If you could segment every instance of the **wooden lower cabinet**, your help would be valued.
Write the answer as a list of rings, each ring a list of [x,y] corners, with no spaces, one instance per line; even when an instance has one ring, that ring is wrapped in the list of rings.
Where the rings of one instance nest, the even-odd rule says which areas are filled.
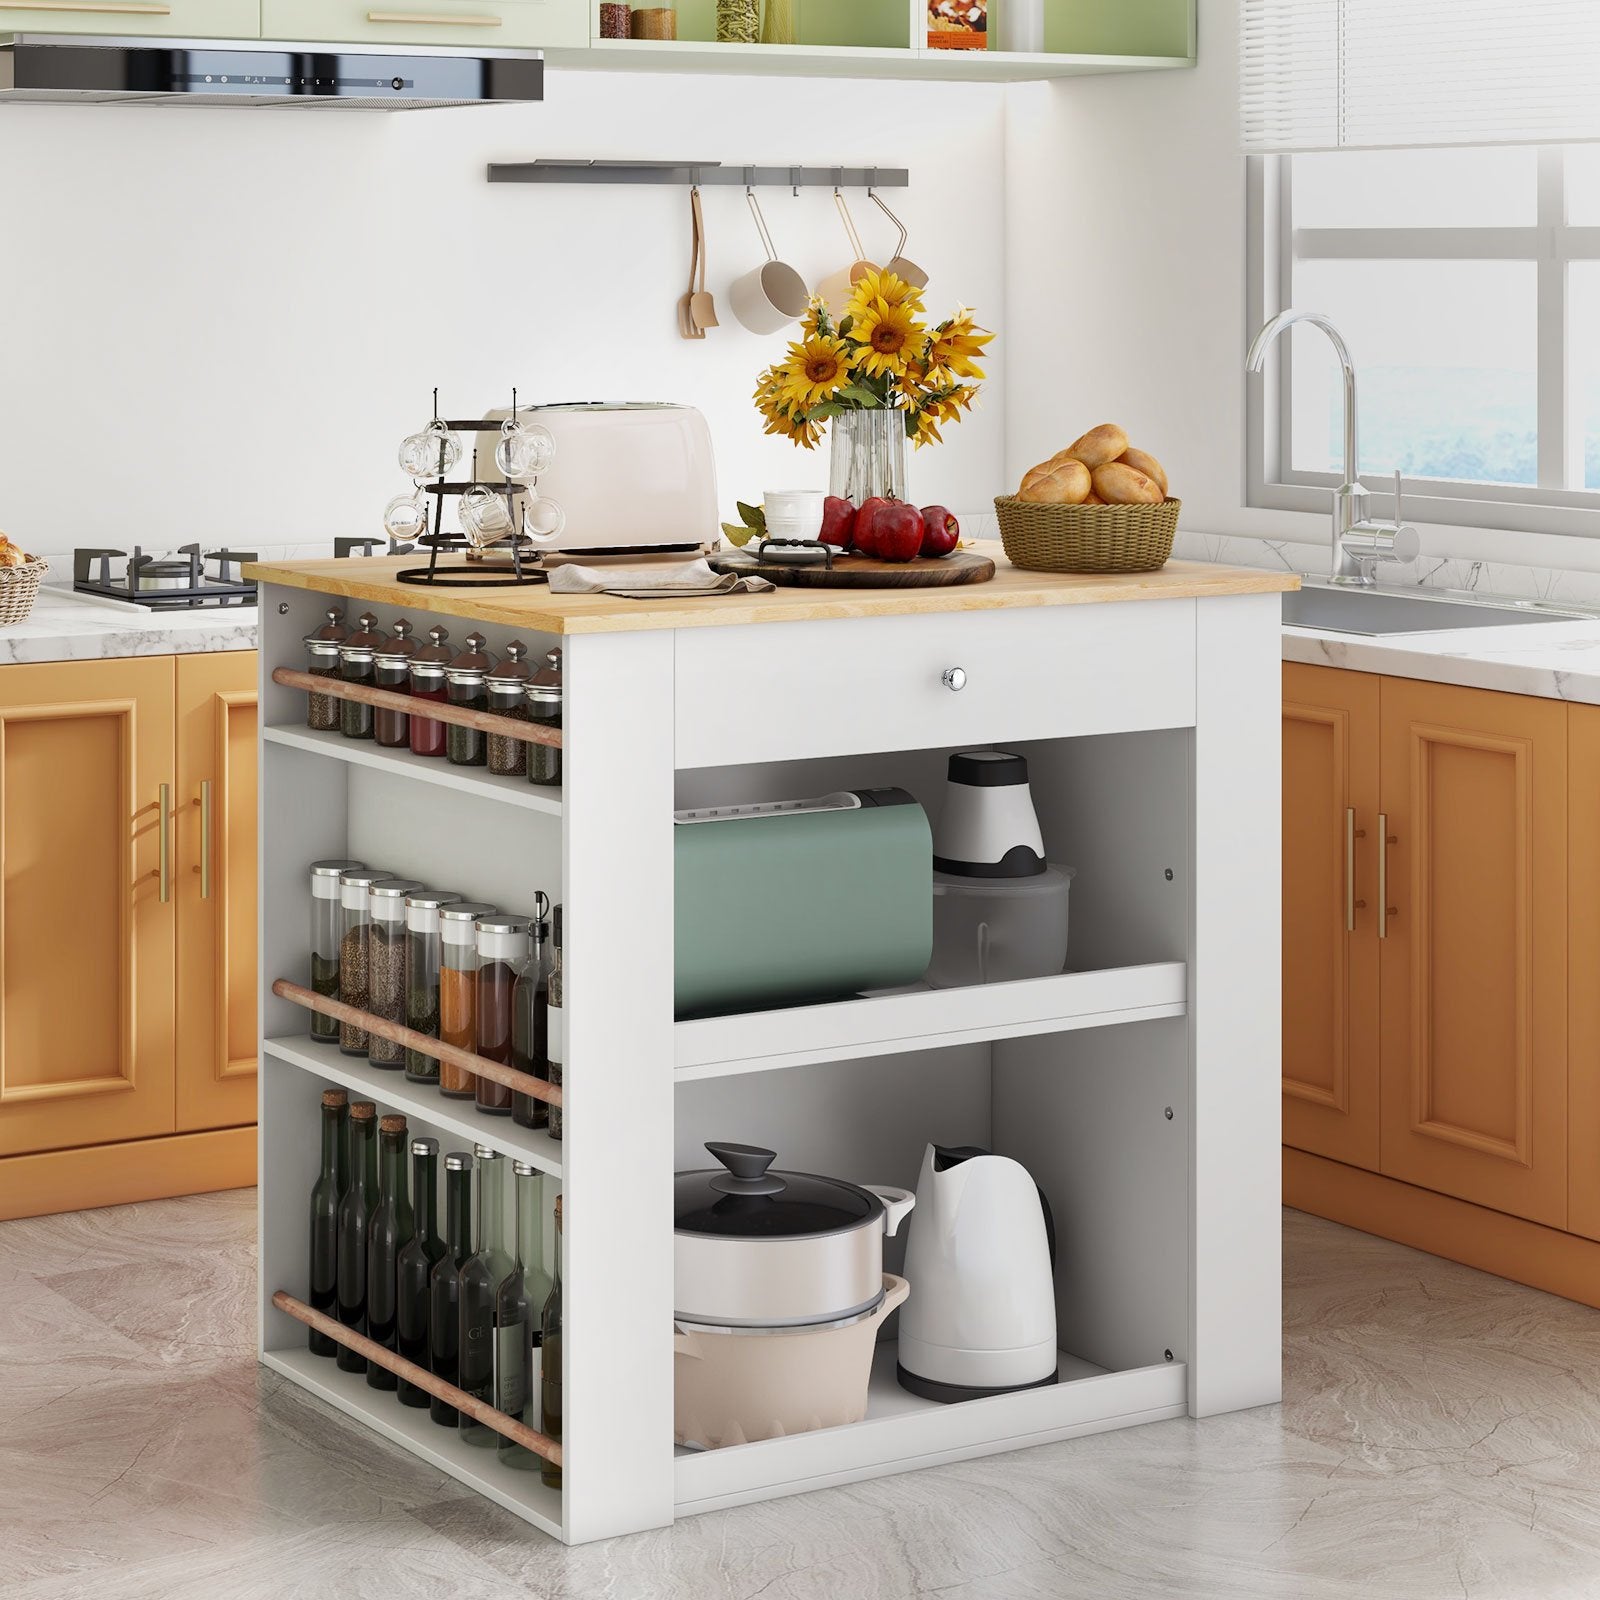
[[[1600,1240],[1600,706],[1574,705],[1568,708],[1569,807],[1568,812],[1569,883],[1568,1090],[1568,1229],[1589,1239]]]
[[[253,1139],[189,1144],[202,1130],[243,1129],[255,1121],[255,655],[249,652],[0,667],[0,1218],[218,1186],[218,1177],[254,1181]],[[202,837],[211,843],[210,870],[201,878]],[[209,825],[202,825],[202,784],[212,807]]]

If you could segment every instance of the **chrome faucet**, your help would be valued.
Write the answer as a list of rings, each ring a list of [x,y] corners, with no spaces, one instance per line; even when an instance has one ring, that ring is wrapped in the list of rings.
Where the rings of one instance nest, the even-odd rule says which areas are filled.
[[[1320,313],[1290,309],[1278,313],[1258,331],[1245,358],[1248,373],[1262,372],[1268,347],[1279,334],[1300,321],[1315,325],[1328,336],[1341,366],[1343,379],[1343,483],[1335,490],[1332,511],[1332,556],[1330,578],[1336,584],[1364,587],[1376,585],[1375,570],[1380,564],[1413,562],[1421,550],[1417,531],[1401,522],[1402,494],[1401,473],[1395,472],[1395,513],[1393,522],[1377,521],[1367,516],[1367,492],[1359,478],[1356,373],[1347,345],[1332,321]]]

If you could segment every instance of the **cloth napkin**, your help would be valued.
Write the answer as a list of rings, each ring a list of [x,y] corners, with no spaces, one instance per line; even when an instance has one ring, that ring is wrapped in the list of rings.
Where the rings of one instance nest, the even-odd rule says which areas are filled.
[[[615,596],[640,599],[670,598],[767,592],[776,586],[760,577],[715,573],[704,558],[678,564],[598,569],[575,564],[560,565],[551,571],[548,585],[552,593],[603,593]]]

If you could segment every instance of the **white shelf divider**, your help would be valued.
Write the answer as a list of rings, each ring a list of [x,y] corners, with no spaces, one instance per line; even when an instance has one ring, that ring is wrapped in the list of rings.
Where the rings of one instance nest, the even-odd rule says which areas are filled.
[[[523,1128],[506,1116],[493,1116],[477,1111],[472,1101],[447,1098],[432,1087],[409,1082],[403,1072],[374,1067],[364,1058],[343,1054],[336,1045],[316,1044],[303,1035],[265,1039],[263,1052],[272,1058],[342,1086],[393,1110],[526,1162],[559,1179],[562,1175],[562,1144],[543,1131]]]
[[[1108,969],[958,989],[922,988],[833,1003],[684,1021],[675,1025],[676,1079],[681,1082],[1080,1029],[1185,1015],[1187,974],[1182,961]]]
[[[538,1469],[521,1470],[500,1464],[496,1449],[465,1444],[457,1431],[432,1422],[428,1409],[402,1406],[393,1392],[369,1388],[363,1375],[341,1371],[333,1359],[316,1356],[304,1347],[264,1351],[261,1360],[271,1369],[556,1538],[562,1538],[562,1492],[544,1486]]]
[[[406,749],[383,748],[370,741],[348,739],[339,733],[314,731],[304,726],[265,726],[261,732],[264,743],[309,751],[350,764],[403,775],[444,788],[497,800],[511,805],[559,818],[562,814],[561,790],[541,788],[521,779],[490,775],[485,769],[452,765],[443,757],[421,757]]]

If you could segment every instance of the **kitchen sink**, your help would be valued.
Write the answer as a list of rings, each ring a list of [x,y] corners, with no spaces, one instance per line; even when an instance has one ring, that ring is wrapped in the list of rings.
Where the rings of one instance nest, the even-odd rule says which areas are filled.
[[[1367,636],[1401,635],[1586,619],[1587,613],[1558,609],[1536,601],[1467,599],[1463,597],[1437,598],[1420,595],[1314,585],[1282,595],[1284,625]]]

